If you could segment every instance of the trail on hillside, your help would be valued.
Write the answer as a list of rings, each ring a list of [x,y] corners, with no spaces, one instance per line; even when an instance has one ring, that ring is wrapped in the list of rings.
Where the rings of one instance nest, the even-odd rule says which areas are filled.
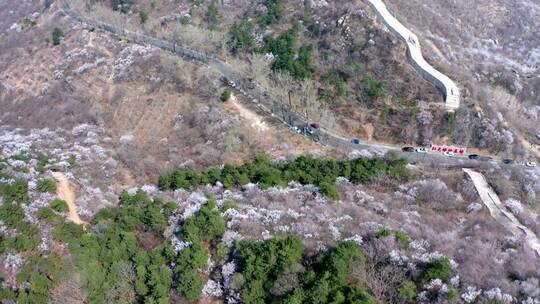
[[[60,198],[66,202],[69,208],[68,218],[72,221],[77,224],[89,224],[82,220],[81,220],[76,210],[77,207],[75,203],[75,194],[68,179],[63,173],[59,172],[52,172],[53,176],[57,182],[57,193]]]
[[[231,107],[237,111],[241,117],[245,119],[249,124],[253,128],[259,131],[264,132],[269,130],[269,128],[263,120],[261,116],[254,112],[248,109],[239,103],[234,95],[232,95],[229,101]]]
[[[514,234],[518,238],[524,238],[526,242],[536,253],[540,258],[540,240],[534,232],[525,226],[511,213],[504,207],[498,196],[487,182],[485,178],[482,174],[472,170],[464,168],[463,171],[470,176],[483,202],[488,209],[492,217],[494,218],[502,225]]]

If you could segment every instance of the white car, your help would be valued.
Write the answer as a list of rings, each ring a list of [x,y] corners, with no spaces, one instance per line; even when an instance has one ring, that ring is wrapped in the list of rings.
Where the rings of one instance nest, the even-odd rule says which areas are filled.
[[[297,133],[301,133],[301,129],[296,126],[294,126],[293,125],[292,130]]]
[[[417,148],[416,147],[416,152],[419,153],[426,153],[428,152],[427,148],[421,147]]]
[[[528,162],[527,163],[526,161],[525,166],[530,167],[536,167],[537,165],[535,162],[531,161]]]
[[[452,157],[456,155],[455,154],[454,152],[446,151],[448,152],[444,152],[443,154],[448,157]]]

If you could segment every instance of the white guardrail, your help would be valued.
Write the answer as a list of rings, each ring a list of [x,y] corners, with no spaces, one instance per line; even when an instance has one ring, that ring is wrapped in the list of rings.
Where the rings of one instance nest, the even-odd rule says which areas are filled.
[[[423,58],[419,41],[417,36],[396,19],[390,12],[381,0],[367,0],[368,4],[374,9],[377,14],[383,21],[386,26],[407,45],[409,59],[411,64],[420,75],[434,84],[444,94],[446,106],[448,111],[454,111],[459,107],[460,101],[460,91],[456,84],[447,76],[438,71]]]

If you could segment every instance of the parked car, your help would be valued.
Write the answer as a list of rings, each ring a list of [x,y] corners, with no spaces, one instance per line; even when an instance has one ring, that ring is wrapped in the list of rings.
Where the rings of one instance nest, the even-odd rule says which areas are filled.
[[[537,165],[536,163],[532,161],[529,161],[525,163],[525,166],[530,167],[536,167]]]
[[[424,147],[420,147],[416,149],[416,152],[419,153],[427,153],[428,151],[428,149]]]
[[[318,123],[311,123],[310,126],[311,127],[315,129],[319,129],[320,128],[320,124]]]
[[[446,151],[448,152],[444,152],[443,154],[448,157],[452,157],[456,155],[455,154],[454,152]]]
[[[479,159],[479,155],[476,154],[472,154],[467,157],[470,159],[475,160]]]
[[[507,164],[512,164],[514,161],[511,159],[502,159],[502,163]]]
[[[302,133],[302,131],[299,127],[295,126],[294,127],[293,125],[292,130],[297,133]]]
[[[305,132],[310,135],[314,135],[315,133],[315,129],[311,128],[312,127],[307,127],[306,129],[305,127]]]
[[[354,138],[352,141],[353,144],[357,145],[361,144],[361,140],[358,138]]]
[[[412,147],[403,147],[402,150],[404,152],[413,152],[416,150]]]

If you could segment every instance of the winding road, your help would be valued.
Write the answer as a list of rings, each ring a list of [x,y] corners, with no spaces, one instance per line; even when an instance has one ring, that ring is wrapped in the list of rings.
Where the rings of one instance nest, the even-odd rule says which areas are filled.
[[[143,45],[150,45],[172,53],[185,59],[205,65],[219,72],[228,83],[232,87],[241,95],[252,102],[257,108],[290,127],[295,126],[308,126],[310,122],[304,117],[290,108],[286,103],[281,102],[240,71],[224,61],[201,52],[190,49],[165,40],[115,27],[109,24],[87,18],[72,10],[67,0],[58,0],[65,13],[70,17],[86,26],[126,38],[132,42]],[[485,162],[475,160],[471,160],[464,156],[447,157],[441,154],[433,153],[406,153],[402,151],[400,146],[394,146],[371,143],[367,144],[352,144],[350,138],[345,138],[323,127],[311,135],[305,134],[309,138],[323,145],[348,153],[360,150],[375,150],[384,152],[394,152],[397,156],[406,158],[412,163],[420,162],[431,166],[443,166],[476,167]],[[445,81],[445,83],[455,85],[450,79],[434,69],[422,58],[419,45],[410,51],[411,56],[428,71],[432,71],[436,75]],[[385,6],[383,11],[381,5],[385,5],[379,0],[367,0],[381,8],[381,13],[387,11],[389,16],[384,15],[388,23],[396,26],[401,25],[398,33],[412,33],[391,16]],[[456,103],[450,100],[451,108],[455,108]],[[454,93],[460,93],[456,86]],[[447,88],[452,91],[452,85]],[[417,38],[413,36],[416,42]]]
[[[435,85],[438,89],[442,91],[445,97],[445,103],[448,111],[455,111],[460,106],[460,91],[456,84],[450,78],[439,71],[429,64],[423,57],[418,37],[395,18],[390,12],[382,0],[366,0],[389,29],[407,45],[407,51],[410,63],[420,75]]]

